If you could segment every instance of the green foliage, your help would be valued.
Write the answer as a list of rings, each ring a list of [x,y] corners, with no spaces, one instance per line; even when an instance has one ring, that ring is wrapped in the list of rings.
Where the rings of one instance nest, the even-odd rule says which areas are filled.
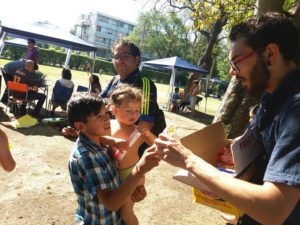
[[[7,58],[13,60],[19,60],[25,58],[26,51],[26,47],[21,46],[7,45],[6,45],[2,54],[3,59],[4,58]]]
[[[181,8],[185,8],[190,10],[190,15],[194,23],[195,28],[200,31],[210,31],[216,21],[225,21],[225,29],[232,26],[232,25],[244,20],[254,14],[254,8],[256,0],[226,0],[228,1],[220,0],[205,0],[201,1],[197,0],[173,0],[172,3],[176,6]]]
[[[170,73],[158,71],[153,69],[147,68],[144,67],[142,70],[142,75],[144,75],[150,78],[153,82],[165,84],[169,84],[171,75]]]
[[[285,0],[284,3],[283,10],[285,11],[289,11],[291,9],[297,4],[298,0]]]
[[[217,46],[215,47],[216,53],[215,51],[216,63],[215,74],[217,75],[219,79],[226,81],[229,81],[230,79],[229,71],[230,67],[230,65],[228,61],[229,60],[228,57],[229,50],[227,44],[223,42],[219,42]]]
[[[143,52],[151,53],[152,57],[157,58],[170,57],[176,55],[185,58],[187,57],[190,44],[190,27],[184,25],[184,21],[177,14],[172,12],[164,14],[161,11],[152,10],[148,12],[141,13],[138,19],[139,22],[130,35],[129,38],[139,44],[140,47]]]
[[[58,67],[62,67],[65,61],[66,56],[66,52],[58,51],[54,49],[44,49],[40,48],[40,61],[41,65],[45,65]],[[72,53],[69,64],[71,70],[78,70],[85,71],[87,63],[92,63],[92,59],[85,54],[81,53]],[[168,84],[170,80],[170,73],[166,72],[162,72],[146,68],[143,68],[142,73],[146,75],[155,81],[159,83]],[[25,57],[24,56],[27,48],[23,47],[13,46],[9,45],[3,53],[2,57],[12,60],[18,60]],[[94,69],[93,73],[98,73],[100,69],[103,70],[103,73],[109,75],[115,75],[116,73],[112,62],[97,58],[95,61]]]

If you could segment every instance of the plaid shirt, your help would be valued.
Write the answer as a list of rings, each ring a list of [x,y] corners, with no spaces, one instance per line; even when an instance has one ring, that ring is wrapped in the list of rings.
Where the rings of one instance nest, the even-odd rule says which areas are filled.
[[[117,188],[120,184],[120,180],[111,155],[106,147],[102,149],[89,139],[82,134],[80,134],[76,142],[76,144],[71,154],[69,164],[69,171],[74,191],[77,195],[78,206],[76,214],[76,223],[82,225],[112,225],[123,224],[119,211],[113,212],[105,208],[103,204],[97,196],[97,191],[108,188],[113,189]]]

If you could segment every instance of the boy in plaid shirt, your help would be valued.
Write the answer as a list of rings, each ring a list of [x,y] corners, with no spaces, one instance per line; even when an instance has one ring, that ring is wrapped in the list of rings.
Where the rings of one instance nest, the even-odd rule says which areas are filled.
[[[68,104],[68,117],[71,125],[80,131],[79,135],[70,157],[69,166],[70,175],[73,187],[77,197],[78,206],[76,214],[76,223],[81,225],[124,224],[121,218],[119,210],[120,208],[132,194],[145,173],[158,165],[159,160],[153,147],[148,149],[126,180],[121,184],[112,154],[108,148],[103,143],[108,143],[108,139],[114,145],[118,144],[117,140],[107,137],[102,137],[110,134],[110,118],[102,100],[99,96],[89,93],[82,93],[73,96]]]

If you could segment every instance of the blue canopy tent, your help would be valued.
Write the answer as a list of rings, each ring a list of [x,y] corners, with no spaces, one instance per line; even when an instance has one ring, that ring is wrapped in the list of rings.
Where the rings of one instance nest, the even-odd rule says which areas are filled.
[[[13,39],[5,40],[4,43],[4,45],[10,45],[23,46],[23,47],[28,45],[27,42],[27,40],[20,38],[15,38]],[[0,54],[1,56],[2,51]]]
[[[97,48],[90,44],[84,41],[78,37],[67,32],[56,26],[45,21],[46,22],[38,22],[23,24],[16,26],[6,26],[4,25],[0,26],[1,38],[0,37],[1,52],[4,46],[4,40],[6,36],[25,39],[31,38],[41,42],[45,42],[67,48],[68,51],[65,63],[65,67],[68,66],[71,54],[71,50],[86,51],[93,52],[94,54],[93,56],[95,61],[95,53],[97,50]]]
[[[145,61],[141,63],[141,70],[143,66],[144,67],[154,68],[161,69],[168,69],[172,71],[169,86],[170,84],[170,88],[168,92],[167,99],[167,105],[169,105],[170,101],[170,93],[173,93],[174,88],[175,84],[176,70],[183,70],[197,73],[206,74],[208,73],[208,71],[203,69],[188,62],[180,58],[181,57],[174,56],[174,57],[159,59],[155,60]]]

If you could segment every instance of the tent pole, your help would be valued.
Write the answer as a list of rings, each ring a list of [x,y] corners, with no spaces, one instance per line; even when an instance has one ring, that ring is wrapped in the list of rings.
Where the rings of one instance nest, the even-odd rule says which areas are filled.
[[[166,108],[168,112],[170,109],[171,104],[171,100],[175,84],[176,71],[175,67],[173,67],[170,81],[169,86],[169,88],[167,96],[167,100],[166,103],[167,101]],[[171,88],[171,93],[170,91]]]
[[[2,54],[2,52],[5,46],[4,40],[7,34],[8,33],[4,32],[3,33],[0,40],[0,57]],[[0,32],[1,34],[2,26],[1,28]]]
[[[71,55],[71,49],[68,49],[67,52],[66,60],[65,61],[64,68],[69,68],[69,63]]]
[[[212,76],[212,74],[214,70],[216,62],[215,57],[213,60],[212,66],[210,70],[210,74],[209,72],[206,82],[206,86],[205,99],[206,99],[205,104],[205,112],[206,114],[207,103],[207,99],[209,95],[209,90],[210,80]]]
[[[94,71],[95,64],[96,52],[93,52],[93,58],[92,67],[92,71]]]

